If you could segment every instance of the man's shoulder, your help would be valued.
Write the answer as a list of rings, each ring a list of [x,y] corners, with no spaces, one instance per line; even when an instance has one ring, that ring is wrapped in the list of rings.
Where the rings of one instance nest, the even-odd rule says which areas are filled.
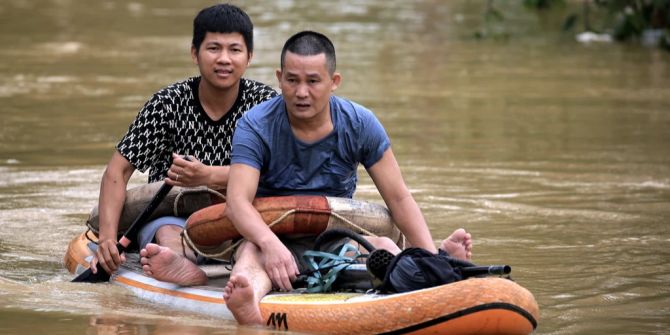
[[[185,99],[189,99],[193,98],[193,89],[197,84],[200,78],[201,77],[191,77],[189,78],[175,82],[169,85],[162,88],[154,94],[154,97],[164,99],[166,98],[171,99],[178,98]]]
[[[261,82],[245,78],[241,78],[242,99],[255,104],[265,101],[274,97],[279,94],[270,86]]]
[[[334,104],[341,114],[351,118],[357,119],[361,119],[376,118],[373,112],[369,109],[361,104],[345,98],[333,95],[331,98],[331,103]]]
[[[283,99],[281,95],[279,95],[259,103],[247,111],[241,118],[245,120],[244,123],[248,123],[254,127],[262,127],[263,124],[270,123],[270,124],[276,121],[277,117],[281,117],[283,108]]]
[[[257,118],[261,118],[269,115],[276,114],[278,111],[283,110],[284,101],[282,95],[277,95],[269,99],[258,104],[250,109],[246,114],[250,117]]]
[[[276,91],[270,86],[262,82],[251,79],[245,78],[240,78],[241,82],[243,83],[243,87],[247,90],[253,92],[273,92],[276,96]]]

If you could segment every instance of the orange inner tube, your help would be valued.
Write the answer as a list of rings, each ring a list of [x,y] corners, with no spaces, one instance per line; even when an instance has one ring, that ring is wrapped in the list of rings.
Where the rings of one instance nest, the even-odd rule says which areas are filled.
[[[270,224],[286,215],[279,223],[270,228],[275,234],[318,234],[327,229],[332,211],[325,196],[281,196],[273,197],[256,198],[252,203],[259,212],[266,224]],[[209,206],[194,213],[188,218],[185,233],[197,246],[212,247],[218,246],[224,241],[235,239],[242,237],[231,222],[225,215],[226,203]]]

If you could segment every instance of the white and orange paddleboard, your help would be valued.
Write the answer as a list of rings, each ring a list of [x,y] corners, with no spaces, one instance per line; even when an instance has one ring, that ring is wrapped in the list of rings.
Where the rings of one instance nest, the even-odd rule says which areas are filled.
[[[261,312],[267,326],[279,330],[313,333],[340,334],[529,334],[536,328],[539,315],[539,308],[532,294],[527,290],[511,280],[500,278],[489,277],[485,278],[473,278],[441,286],[399,294],[355,293],[272,293],[263,298],[260,304]],[[210,279],[210,286],[184,287],[159,281],[144,275],[137,263],[137,255],[129,254],[127,263],[111,277],[111,282],[128,288],[140,298],[155,303],[179,309],[234,320],[222,297],[223,288],[227,279],[223,265],[219,265],[219,277]],[[94,237],[82,234],[72,239],[65,257],[65,266],[73,273],[81,273],[88,265],[87,260],[92,254],[89,244]],[[209,274],[217,271],[211,264],[204,271]]]

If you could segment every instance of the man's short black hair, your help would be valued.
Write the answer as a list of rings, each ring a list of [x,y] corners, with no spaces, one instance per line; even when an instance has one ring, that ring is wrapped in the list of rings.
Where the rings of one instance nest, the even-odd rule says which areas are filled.
[[[242,35],[249,53],[253,53],[253,25],[251,20],[247,14],[241,9],[231,4],[218,4],[216,5],[202,9],[195,18],[193,22],[193,35],[192,46],[198,51],[207,33],[207,32],[220,33],[239,33]]]
[[[334,74],[336,67],[336,58],[334,45],[329,38],[320,33],[312,31],[302,31],[290,37],[284,45],[281,55],[281,69],[284,70],[284,65],[285,55],[287,51],[298,55],[307,56],[316,55],[324,53],[326,57],[326,65],[330,75]]]

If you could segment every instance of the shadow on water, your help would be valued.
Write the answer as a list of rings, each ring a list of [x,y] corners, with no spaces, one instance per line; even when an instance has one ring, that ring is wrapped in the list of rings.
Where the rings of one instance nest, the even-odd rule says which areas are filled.
[[[228,326],[205,320],[193,320],[190,325],[182,320],[175,323],[174,318],[136,317],[131,315],[89,316],[76,315],[59,312],[27,312],[23,310],[6,309],[0,316],[0,330],[4,334],[46,333],[55,335],[62,334],[87,334],[108,335],[125,334],[132,335],[151,334],[174,335],[235,334],[246,335],[272,334],[271,332],[250,328]]]

